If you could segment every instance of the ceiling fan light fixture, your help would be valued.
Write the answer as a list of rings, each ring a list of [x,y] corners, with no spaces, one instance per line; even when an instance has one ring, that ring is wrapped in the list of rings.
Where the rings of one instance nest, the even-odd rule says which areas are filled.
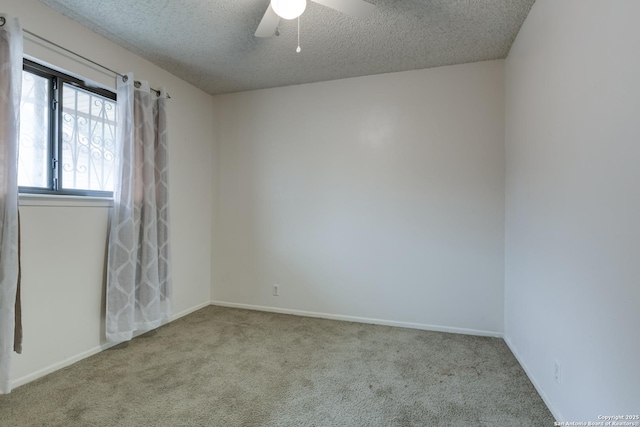
[[[303,13],[306,8],[306,0],[271,0],[271,5],[275,13],[282,18],[289,20],[294,19],[298,17]]]

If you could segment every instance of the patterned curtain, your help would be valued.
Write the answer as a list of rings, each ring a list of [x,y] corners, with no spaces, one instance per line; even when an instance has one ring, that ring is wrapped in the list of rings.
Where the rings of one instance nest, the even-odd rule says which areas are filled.
[[[18,19],[0,13],[0,394],[9,393],[12,387],[11,374],[12,360],[14,349],[20,350],[20,338],[15,331],[20,319],[16,317],[16,300],[18,288],[19,257],[18,241],[19,235],[18,212],[18,195],[17,172],[18,159],[20,106],[22,78],[23,44],[21,25]]]
[[[172,307],[171,267],[170,260],[166,104],[166,94],[163,89],[159,95],[151,92],[147,82],[135,82],[132,74],[119,79],[117,96],[118,108],[118,152],[113,214],[111,220],[108,255],[107,282],[106,333],[109,342],[119,342],[130,340],[135,332],[151,330],[170,320]]]

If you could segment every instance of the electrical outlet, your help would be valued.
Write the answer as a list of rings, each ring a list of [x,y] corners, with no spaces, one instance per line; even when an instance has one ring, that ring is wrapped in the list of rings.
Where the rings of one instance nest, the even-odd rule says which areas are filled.
[[[273,296],[279,296],[279,285],[275,284],[277,285],[273,285]]]
[[[555,360],[554,373],[554,377],[557,384],[561,384],[561,366],[559,361],[557,360]]]

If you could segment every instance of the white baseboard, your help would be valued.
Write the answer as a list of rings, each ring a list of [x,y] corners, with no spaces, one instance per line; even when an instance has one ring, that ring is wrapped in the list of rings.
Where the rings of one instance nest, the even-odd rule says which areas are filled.
[[[172,317],[172,321],[174,321],[178,319],[194,312],[211,305],[212,304],[208,301],[197,305],[193,307],[182,311],[173,315]]]
[[[529,379],[534,386],[538,393],[541,397],[555,419],[558,423],[562,422],[566,422],[564,418],[558,410],[553,406],[551,399],[547,395],[544,390],[536,379],[533,374],[524,361],[507,336],[504,336],[503,338],[508,347],[516,359],[523,369]]]
[[[470,329],[444,326],[405,322],[343,315],[323,313],[273,307],[244,304],[220,301],[212,301],[211,305],[252,310],[294,315],[308,317],[319,318],[380,325],[423,330],[461,334],[502,338],[503,334],[501,332]]]
[[[398,327],[423,330],[481,336],[500,337],[504,336],[501,332],[452,327],[378,319],[323,313],[263,306],[216,301],[202,303],[173,315],[172,321],[176,320],[210,305],[229,307],[302,316],[354,322]],[[118,344],[110,343],[105,343],[86,351],[70,357],[12,381],[12,387],[15,388],[33,381],[112,347]]]
[[[101,345],[100,345],[86,351],[70,357],[59,362],[53,364],[34,372],[13,380],[12,383],[12,389],[33,381],[56,371],[71,365],[75,363],[112,347],[117,344],[111,343],[106,343]]]
[[[61,369],[71,365],[79,361],[111,348],[119,343],[105,343],[56,363],[50,365],[37,371],[16,379],[12,380],[12,389],[33,381]],[[210,302],[206,302],[172,315],[172,322],[191,313],[208,306],[211,305]],[[134,334],[134,338],[147,332],[146,331]]]

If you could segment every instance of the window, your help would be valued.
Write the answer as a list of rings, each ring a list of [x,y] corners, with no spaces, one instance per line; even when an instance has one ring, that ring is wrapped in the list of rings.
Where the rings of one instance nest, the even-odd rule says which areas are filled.
[[[88,85],[81,80],[25,59],[23,71],[18,178],[21,193],[31,193],[102,196],[112,196],[115,171],[116,96],[113,92]]]

